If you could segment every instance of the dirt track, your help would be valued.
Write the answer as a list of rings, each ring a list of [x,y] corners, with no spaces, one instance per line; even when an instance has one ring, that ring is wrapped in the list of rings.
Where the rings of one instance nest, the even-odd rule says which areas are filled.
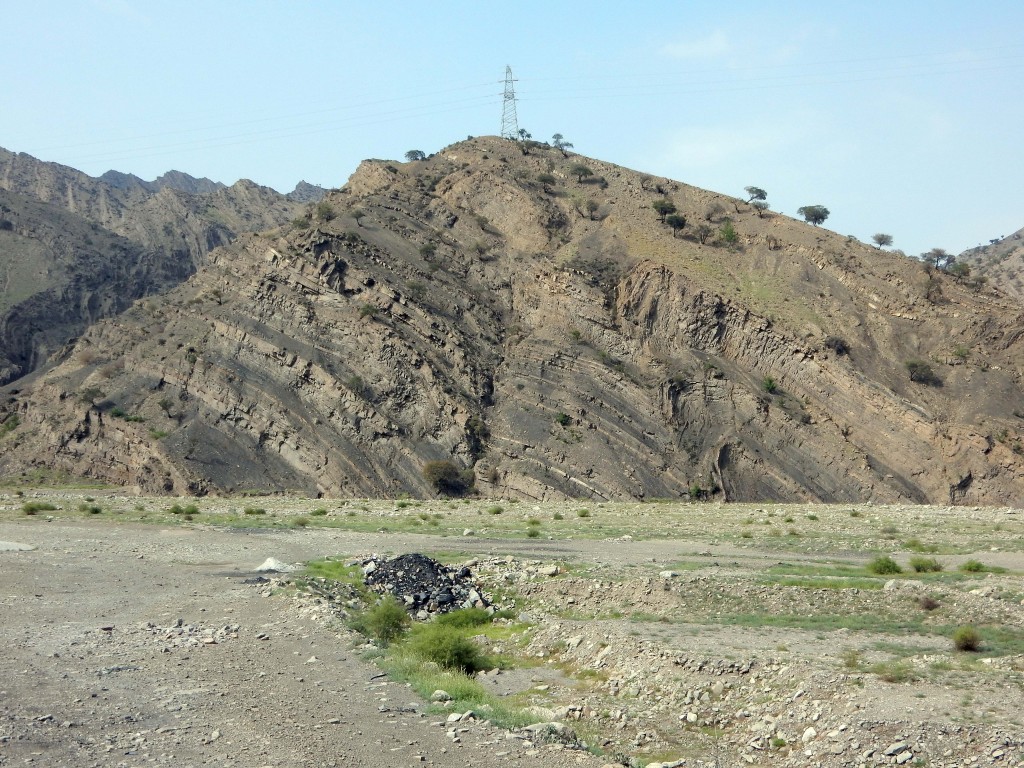
[[[290,766],[367,766],[429,763],[443,765],[552,765],[556,755],[547,749],[536,751],[494,729],[477,725],[453,744],[436,716],[378,710],[423,707],[405,686],[374,679],[379,670],[356,657],[349,642],[302,616],[290,601],[264,598],[243,582],[267,556],[293,562],[366,546],[368,536],[325,531],[249,533],[56,522],[36,525],[0,524],[0,540],[34,544],[36,551],[0,552],[0,627],[6,670],[0,689],[0,765],[88,766],[187,765]],[[180,648],[146,623],[171,630],[178,619],[201,628],[198,634],[238,624],[237,638],[225,637],[212,644]],[[599,765],[600,761],[585,753],[558,752],[556,764]]]

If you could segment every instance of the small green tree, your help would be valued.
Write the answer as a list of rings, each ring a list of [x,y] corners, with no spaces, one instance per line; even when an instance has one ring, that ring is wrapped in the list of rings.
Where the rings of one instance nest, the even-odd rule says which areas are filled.
[[[893,242],[893,238],[891,235],[883,233],[877,233],[872,236],[872,241],[876,244],[876,248],[886,247],[891,246]]]
[[[573,148],[573,143],[565,141],[563,135],[559,133],[554,133],[552,143],[555,148],[556,148],[562,153],[563,157],[568,157],[567,149]]]
[[[803,206],[797,209],[797,213],[803,217],[805,221],[819,227],[829,216],[830,212],[826,207],[819,205],[812,205],[810,206]]]
[[[94,406],[96,401],[100,400],[106,396],[104,392],[100,388],[93,386],[81,390],[78,395],[78,399],[82,402],[90,406]]]
[[[751,203],[755,201],[765,201],[768,195],[764,189],[754,186],[746,186],[745,190],[749,197],[746,202]]]
[[[361,227],[361,220],[365,217],[366,213],[361,209],[357,208],[352,210],[350,214],[356,223],[357,227]]]
[[[585,203],[586,210],[591,220],[594,220],[596,212],[599,210],[599,204],[595,200],[591,199],[587,199]]]
[[[930,364],[921,360],[914,359],[905,362],[905,366],[908,372],[911,381],[924,384],[935,385],[941,383]]]
[[[751,202],[751,205],[757,213],[759,218],[763,218],[764,214],[770,208],[770,204],[767,201],[758,199]]]
[[[941,270],[946,270],[956,261],[956,257],[945,250],[941,248],[933,248],[929,251],[921,256],[922,261]]]
[[[720,228],[719,231],[719,236],[721,237],[722,241],[729,245],[735,245],[738,241],[739,237],[732,222],[727,219]]]
[[[676,212],[677,210],[676,206],[667,198],[663,198],[653,202],[652,207],[658,214],[662,222],[664,223],[668,215]]]
[[[957,282],[961,282],[969,277],[971,273],[971,267],[964,262],[960,262],[958,261],[951,265],[948,270],[949,274],[952,275]]]
[[[558,182],[555,176],[549,173],[542,173],[537,176],[537,181],[543,185],[545,192],[550,192],[550,188]]]
[[[687,221],[684,215],[676,214],[670,214],[665,217],[665,221],[672,229],[673,233],[673,237],[676,237],[679,230],[685,228]]]
[[[438,492],[453,496],[461,496],[473,490],[475,477],[472,469],[462,470],[451,461],[432,461],[425,464],[422,471],[424,477]]]
[[[571,166],[570,173],[576,176],[578,183],[582,183],[583,178],[593,176],[593,172],[587,165],[580,163],[578,163]]]
[[[418,161],[426,159],[426,155],[422,150],[410,150],[405,153],[405,159],[410,162],[414,161]]]
[[[315,215],[317,219],[327,222],[332,220],[336,217],[336,213],[332,205],[326,201],[320,201],[315,208]]]

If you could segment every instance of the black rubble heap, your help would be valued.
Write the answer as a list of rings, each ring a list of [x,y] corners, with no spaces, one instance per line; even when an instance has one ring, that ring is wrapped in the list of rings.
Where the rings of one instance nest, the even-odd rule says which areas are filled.
[[[414,615],[424,612],[428,614],[440,614],[462,608],[489,608],[490,604],[477,584],[473,582],[469,567],[451,568],[421,554],[413,553],[401,555],[391,559],[372,557],[362,562],[365,584],[379,594],[393,594]]]

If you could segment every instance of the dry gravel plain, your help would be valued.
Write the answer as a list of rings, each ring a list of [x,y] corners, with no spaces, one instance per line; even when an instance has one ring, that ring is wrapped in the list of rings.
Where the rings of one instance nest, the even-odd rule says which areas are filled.
[[[1024,511],[1010,508],[820,505],[459,501],[316,500],[275,497],[177,499],[125,496],[108,489],[27,490],[0,495],[0,766],[353,766],[385,764],[599,766],[614,763],[678,765],[1024,765]],[[309,589],[302,570],[252,583],[267,557],[295,565],[330,556],[345,561],[412,552],[426,553],[446,563],[468,564],[486,596],[510,612],[503,631],[477,639],[502,661],[479,679],[494,700],[568,729],[559,736],[491,725],[486,704],[460,722],[448,722],[465,709],[430,702],[402,682],[383,677],[372,648],[343,621],[356,608]],[[964,625],[978,630],[980,649],[960,652],[951,638]],[[872,574],[867,564],[886,555],[901,566],[898,574]]]

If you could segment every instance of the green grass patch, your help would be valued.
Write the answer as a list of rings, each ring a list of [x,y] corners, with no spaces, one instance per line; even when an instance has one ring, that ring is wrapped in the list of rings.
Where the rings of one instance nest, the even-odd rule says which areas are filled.
[[[1002,567],[986,565],[979,561],[974,559],[963,562],[958,568],[961,572],[968,573],[1006,573],[1007,569]]]
[[[39,502],[34,501],[30,502],[27,502],[22,505],[22,512],[26,515],[34,515],[42,511],[54,511],[58,509],[57,505],[47,502]]]

